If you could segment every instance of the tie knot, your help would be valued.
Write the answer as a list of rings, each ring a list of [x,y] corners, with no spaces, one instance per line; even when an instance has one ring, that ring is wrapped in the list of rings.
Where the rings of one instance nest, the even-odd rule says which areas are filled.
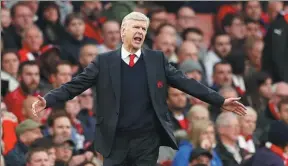
[[[133,59],[137,56],[135,54],[130,54],[130,59]]]

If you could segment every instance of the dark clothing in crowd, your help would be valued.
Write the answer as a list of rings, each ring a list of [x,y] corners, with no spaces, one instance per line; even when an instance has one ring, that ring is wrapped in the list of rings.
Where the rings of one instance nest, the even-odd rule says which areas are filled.
[[[11,25],[11,26],[4,31],[2,35],[3,45],[4,49],[16,49],[18,50],[22,48],[22,37],[16,32],[16,28],[15,27]]]
[[[28,147],[22,143],[23,142],[18,141],[14,148],[6,155],[4,156],[5,160],[5,162],[6,166],[25,166],[26,159],[25,156],[28,151]]]
[[[82,109],[77,116],[77,119],[79,119],[82,125],[84,132],[85,141],[90,141],[91,143],[94,139],[95,131],[96,120],[95,117],[93,113],[91,113],[92,111],[87,110],[89,109]]]

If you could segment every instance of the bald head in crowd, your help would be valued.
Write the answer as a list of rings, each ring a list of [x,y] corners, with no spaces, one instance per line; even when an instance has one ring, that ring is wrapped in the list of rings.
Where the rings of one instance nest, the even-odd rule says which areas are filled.
[[[180,47],[177,56],[178,54],[178,63],[180,64],[186,60],[189,59],[191,59],[195,61],[198,61],[198,50],[196,46],[193,42],[189,41],[184,41],[181,45]]]
[[[281,100],[281,98],[286,97],[288,97],[288,84],[285,82],[278,82],[280,83],[275,83],[272,87],[272,93],[273,91],[272,99],[270,99],[274,102],[273,103],[277,105]]]
[[[38,52],[40,49],[44,41],[43,37],[43,33],[42,32],[36,25],[32,25],[32,26],[25,29],[23,34],[22,45],[24,48],[29,49],[30,52]]]

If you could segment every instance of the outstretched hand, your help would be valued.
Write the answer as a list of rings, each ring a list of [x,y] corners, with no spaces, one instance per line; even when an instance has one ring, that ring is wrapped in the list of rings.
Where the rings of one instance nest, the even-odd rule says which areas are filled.
[[[224,103],[221,108],[226,111],[234,112],[235,113],[241,116],[247,115],[246,114],[246,107],[238,101],[242,98],[238,97],[240,98],[229,98],[225,99]]]
[[[46,108],[46,100],[42,97],[39,95],[37,96],[38,100],[32,104],[32,112],[34,116],[38,117],[38,116],[37,114],[42,111]]]

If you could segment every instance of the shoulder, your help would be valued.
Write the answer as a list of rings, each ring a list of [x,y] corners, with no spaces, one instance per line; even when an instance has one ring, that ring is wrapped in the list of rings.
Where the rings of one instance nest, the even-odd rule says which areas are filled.
[[[162,51],[157,50],[153,50],[149,48],[144,48],[146,47],[142,48],[142,51],[146,53],[151,54],[160,55],[158,56],[162,55],[160,56],[164,55]]]

